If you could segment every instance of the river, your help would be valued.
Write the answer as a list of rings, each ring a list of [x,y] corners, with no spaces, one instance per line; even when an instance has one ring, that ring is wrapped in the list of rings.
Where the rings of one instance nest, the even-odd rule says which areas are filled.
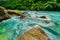
[[[0,40],[16,40],[17,37],[22,35],[26,32],[32,28],[33,28],[37,25],[41,26],[41,28],[48,36],[51,40],[60,40],[60,12],[56,12],[50,11],[52,12],[48,11],[21,11],[23,12],[27,12],[24,14],[28,17],[24,19],[20,19],[20,17],[19,16],[15,16],[10,19],[2,21],[1,23],[0,21]],[[38,18],[41,16],[46,16],[46,18]],[[48,22],[50,23],[45,23],[44,20],[50,21]]]

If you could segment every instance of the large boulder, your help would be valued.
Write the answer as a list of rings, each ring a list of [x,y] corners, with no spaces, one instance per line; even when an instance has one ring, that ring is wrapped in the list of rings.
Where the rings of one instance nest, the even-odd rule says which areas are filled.
[[[5,8],[1,7],[0,8],[0,21],[5,20],[9,18],[10,18],[10,16],[5,10]]]
[[[7,11],[9,10],[5,10],[5,8],[1,7],[0,7],[0,22],[4,20],[8,19],[14,16],[20,16],[21,18],[25,18],[25,17],[24,13],[20,12],[15,12],[14,10],[10,11],[12,10]]]

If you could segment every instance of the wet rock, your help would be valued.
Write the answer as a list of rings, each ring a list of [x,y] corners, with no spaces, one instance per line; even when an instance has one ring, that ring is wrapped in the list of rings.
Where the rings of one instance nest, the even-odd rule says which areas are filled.
[[[51,22],[48,20],[44,20],[44,23],[49,24]]]
[[[10,14],[12,16],[20,16],[21,18],[25,18],[26,17],[23,12],[17,12],[19,13],[12,11],[7,11],[9,15]]]
[[[46,16],[41,16],[38,18],[42,18],[46,19]]]

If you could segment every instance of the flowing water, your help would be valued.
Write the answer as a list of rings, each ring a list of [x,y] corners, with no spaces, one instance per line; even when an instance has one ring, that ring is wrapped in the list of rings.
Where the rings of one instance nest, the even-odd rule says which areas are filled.
[[[42,26],[41,27],[41,28],[48,36],[51,40],[60,40],[60,12],[56,12],[42,11],[21,11],[24,12],[28,12],[24,14],[28,17],[23,19],[22,18],[21,20],[19,16],[12,17],[11,19],[5,20],[1,22],[0,23],[0,40],[16,40],[17,37],[18,39],[19,35],[21,38],[21,34],[22,35],[29,30],[35,27],[36,27],[36,25]],[[42,18],[38,18],[39,16],[43,16],[41,15],[46,16],[46,19]],[[48,22],[50,23],[45,23],[44,20],[50,21]]]

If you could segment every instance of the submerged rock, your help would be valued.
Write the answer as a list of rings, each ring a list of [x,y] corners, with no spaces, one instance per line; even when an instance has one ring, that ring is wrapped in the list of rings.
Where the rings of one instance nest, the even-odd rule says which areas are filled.
[[[33,28],[27,32],[19,38],[16,40],[50,40],[43,30],[39,28],[40,26],[38,28],[38,26],[35,28]]]

